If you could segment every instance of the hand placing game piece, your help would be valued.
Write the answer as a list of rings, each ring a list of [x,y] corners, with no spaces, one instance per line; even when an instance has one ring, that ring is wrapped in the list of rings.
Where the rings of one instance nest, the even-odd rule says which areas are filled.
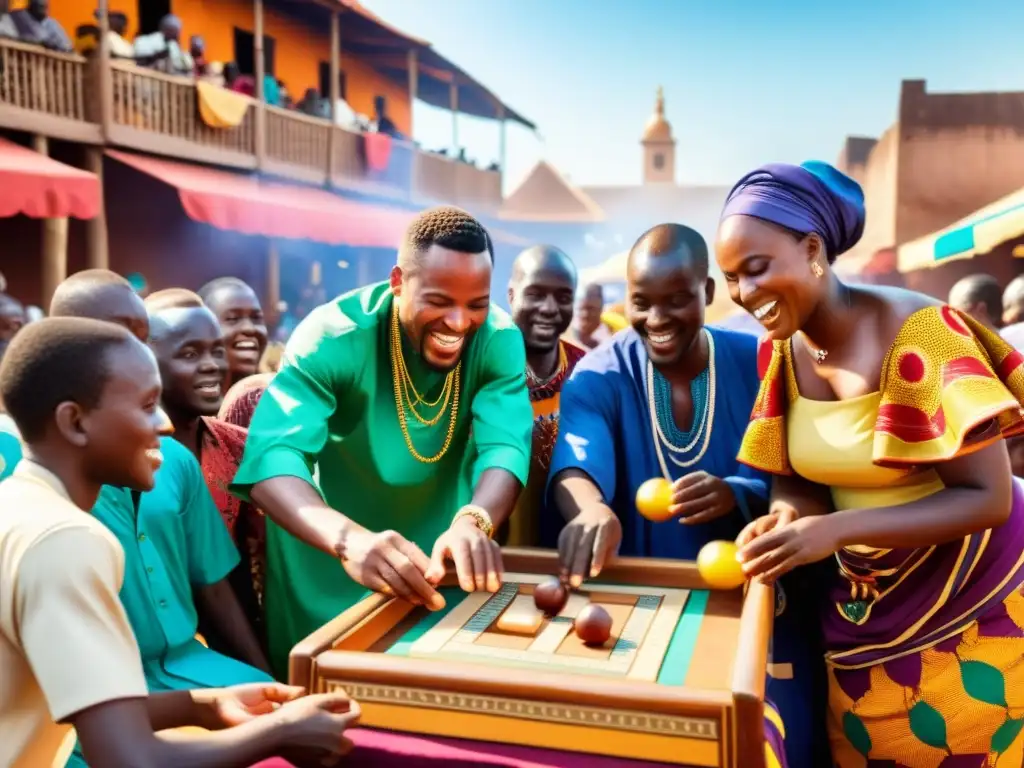
[[[576,617],[574,624],[574,630],[576,634],[586,645],[597,646],[604,644],[611,636],[612,619],[609,613],[603,608],[598,605],[592,603],[584,607]]]
[[[605,504],[595,504],[584,508],[566,524],[559,536],[558,543],[561,579],[574,589],[580,587],[586,578],[596,578],[609,560],[617,553],[622,540],[622,525],[615,513]]]
[[[358,583],[374,591],[395,596],[416,605],[424,605],[431,610],[439,610],[445,607],[445,600],[424,575],[430,565],[430,561],[418,546],[394,531],[374,532],[354,526],[344,534],[342,551],[342,564],[347,574]]]
[[[669,510],[672,504],[673,486],[669,480],[659,477],[645,481],[638,489],[635,500],[637,511],[645,518],[654,522],[663,522],[672,518],[674,514]]]
[[[738,548],[734,542],[726,541],[713,541],[704,545],[698,553],[697,562],[698,571],[708,585],[716,589],[734,589],[742,585],[745,580],[743,570],[738,558]]]
[[[468,514],[459,514],[447,530],[435,541],[429,566],[425,574],[427,581],[436,585],[445,575],[447,562],[452,560],[461,588],[467,592],[482,591],[496,592],[501,586],[503,570],[500,548],[480,526],[475,517]]]
[[[549,616],[554,616],[560,613],[567,603],[569,596],[569,591],[566,585],[556,577],[552,577],[536,585],[533,595],[535,607]]]

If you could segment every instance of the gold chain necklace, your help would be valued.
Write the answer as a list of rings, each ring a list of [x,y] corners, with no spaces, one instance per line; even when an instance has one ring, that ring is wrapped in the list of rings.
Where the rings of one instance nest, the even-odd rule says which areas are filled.
[[[429,402],[422,397],[416,389],[411,376],[404,362],[404,358],[401,353],[401,336],[397,310],[393,314],[392,327],[392,337],[398,339],[399,349],[397,361],[401,372],[394,377],[401,382],[402,393],[408,409],[417,421],[427,426],[434,426],[439,422],[447,407],[449,398],[452,392],[453,376],[450,372],[447,377],[441,393],[435,401]],[[417,411],[417,405],[422,405],[429,409],[440,406],[433,418],[426,418]]]
[[[461,359],[453,371],[447,375],[443,395],[434,403],[444,401],[437,415],[430,421],[425,420],[415,411],[415,404],[410,396],[406,386],[412,387],[412,381],[405,365],[401,347],[401,336],[397,305],[392,310],[391,357],[395,403],[400,427],[409,452],[417,460],[423,463],[436,463],[445,455],[452,441],[457,418],[460,390]],[[447,407],[449,393],[451,397],[450,417],[445,441],[438,453],[431,457],[422,456],[413,445],[406,418],[406,410],[411,411],[416,418],[429,426],[436,424]],[[426,404],[417,392],[416,399],[421,404]]]

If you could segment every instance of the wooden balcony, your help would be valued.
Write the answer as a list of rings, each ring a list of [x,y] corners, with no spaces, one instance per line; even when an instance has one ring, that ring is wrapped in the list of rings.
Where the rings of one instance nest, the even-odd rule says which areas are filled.
[[[109,72],[100,72],[100,62],[72,54],[61,54],[11,41],[0,41],[0,127],[76,142],[109,145],[198,162],[261,172],[271,176],[340,189],[368,193],[418,205],[450,202],[486,214],[501,204],[501,175],[420,150],[413,143],[393,140],[386,170],[376,172],[368,166],[363,134],[333,125],[330,121],[261,104],[250,98],[248,110],[237,127],[212,128],[201,118],[196,82],[117,61],[109,63]],[[102,104],[103,78],[108,77],[109,105]]]
[[[0,127],[86,143],[99,143],[102,137],[98,105],[91,95],[95,90],[92,69],[84,57],[54,52],[13,41],[0,40]]]

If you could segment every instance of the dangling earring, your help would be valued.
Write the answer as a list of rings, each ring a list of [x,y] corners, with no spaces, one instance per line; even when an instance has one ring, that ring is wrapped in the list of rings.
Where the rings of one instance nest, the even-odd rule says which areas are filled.
[[[822,267],[817,260],[816,260],[811,263],[811,270],[815,277],[819,279],[823,276],[824,272]]]

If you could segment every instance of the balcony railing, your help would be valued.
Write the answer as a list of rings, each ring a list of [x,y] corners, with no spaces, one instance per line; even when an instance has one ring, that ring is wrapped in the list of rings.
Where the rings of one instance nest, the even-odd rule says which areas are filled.
[[[12,129],[57,136],[75,141],[95,142],[100,139],[99,112],[90,94],[94,91],[90,68],[85,58],[77,55],[54,52],[14,41],[0,40],[0,124]]]
[[[451,203],[487,213],[501,204],[501,174],[489,171],[420,150],[413,143],[393,140],[385,169],[373,170],[367,162],[364,135],[305,114],[265,105],[251,99],[242,120],[233,127],[210,127],[201,117],[196,83],[191,79],[168,75],[121,61],[112,61],[105,73],[96,59],[59,53],[0,39],[0,127],[86,143],[107,144],[198,162],[260,171],[273,176],[375,194],[418,204]],[[104,89],[109,95],[110,105],[102,105]],[[109,88],[102,88],[103,78],[109,78]]]

